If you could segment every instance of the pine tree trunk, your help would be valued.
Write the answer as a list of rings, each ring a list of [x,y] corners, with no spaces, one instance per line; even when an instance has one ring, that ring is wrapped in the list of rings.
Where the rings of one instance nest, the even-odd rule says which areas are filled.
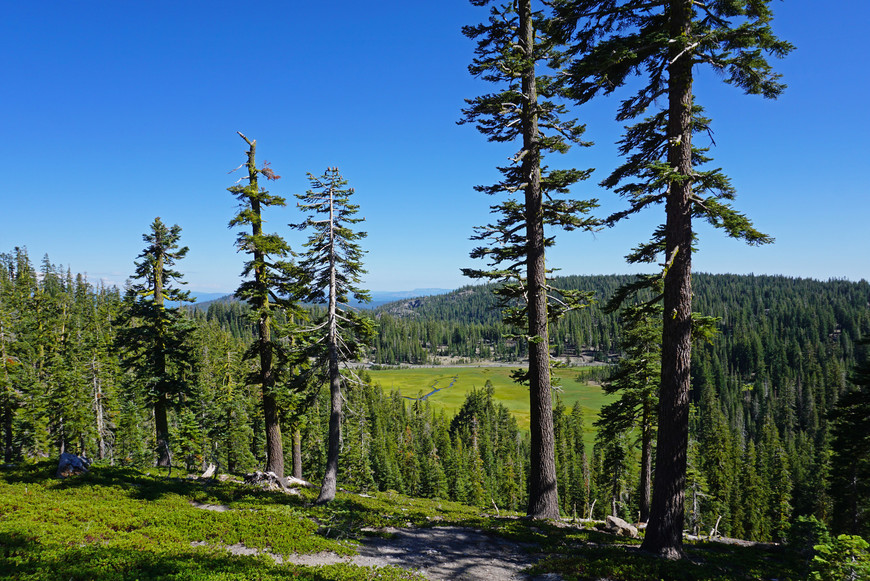
[[[549,351],[544,238],[540,168],[540,146],[538,129],[537,90],[534,66],[534,33],[530,0],[520,0],[518,4],[520,27],[520,41],[529,64],[523,75],[522,86],[525,98],[523,108],[523,174],[526,180],[525,203],[527,234],[527,279],[529,335],[532,339],[529,345],[530,423],[531,463],[530,467],[528,516],[541,519],[558,518],[559,512],[555,458],[555,442],[549,364]]]
[[[342,400],[341,396],[337,357],[333,366],[333,357],[330,355],[330,381],[331,411],[329,425],[328,446],[326,468],[320,492],[315,504],[322,504],[332,501],[335,497],[337,486],[338,461],[341,448],[341,437]]]
[[[98,459],[102,460],[106,457],[105,424],[104,411],[102,402],[103,398],[98,372],[98,366],[96,358],[92,358],[91,367],[93,378],[94,407],[96,428],[98,443]]]
[[[66,437],[64,427],[64,420],[61,415],[58,422],[59,446],[59,452],[61,455],[65,453],[67,449],[66,442]]]
[[[263,314],[259,322],[260,360],[260,380],[262,388],[262,403],[263,407],[266,441],[266,453],[267,459],[266,470],[275,473],[279,478],[284,478],[284,461],[282,435],[280,427],[277,403],[273,391],[275,382],[271,349],[270,344],[271,338],[270,321],[267,315]]]
[[[235,463],[233,441],[229,436],[223,441],[226,445],[227,469],[228,473],[233,473],[235,470],[236,461]],[[225,434],[232,434],[233,420],[231,414],[228,412],[226,416],[225,430]]]
[[[223,442],[226,446],[227,470],[229,473],[233,473],[237,470],[239,453],[238,450],[239,447],[233,433],[237,422],[240,421],[239,415],[230,410],[228,410],[225,416],[224,431],[224,437]],[[252,437],[250,441],[246,442],[246,447],[255,457],[259,455],[259,451],[254,444],[256,438]],[[256,422],[252,422],[252,429],[260,427]]]
[[[267,459],[266,470],[273,472],[280,478],[284,478],[284,465],[282,436],[280,428],[277,403],[274,396],[270,393],[264,392],[263,397],[263,407],[266,436]]]
[[[684,49],[681,42],[672,42],[669,57],[668,120],[668,164],[685,179],[671,181],[666,203],[665,245],[668,267],[664,283],[664,300],[661,388],[655,476],[650,518],[642,548],[669,558],[681,558],[685,503],[684,493],[687,463],[692,311],[691,276],[691,244],[692,240],[691,201],[692,190],[691,129],[693,99],[691,53],[680,54]],[[671,0],[669,10],[671,22],[670,39],[688,39],[691,28],[691,2],[686,0]]]
[[[162,467],[171,467],[171,458],[169,444],[169,434],[167,412],[167,403],[164,395],[160,394],[155,401],[154,406],[154,413],[156,437],[156,449],[158,457],[157,462],[157,466]]]

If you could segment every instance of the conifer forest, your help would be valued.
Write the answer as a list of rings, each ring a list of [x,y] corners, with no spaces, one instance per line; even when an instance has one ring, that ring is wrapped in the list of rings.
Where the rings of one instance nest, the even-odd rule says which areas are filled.
[[[834,443],[860,437],[844,423],[866,372],[868,346],[860,339],[870,333],[870,286],[867,282],[819,281],[783,277],[696,274],[697,307],[719,319],[713,336],[699,341],[693,357],[686,528],[704,532],[716,525],[728,536],[759,540],[779,539],[796,516],[814,516],[845,531],[866,532],[867,497],[861,455],[840,455]],[[237,300],[216,301],[201,307],[164,307],[184,344],[164,375],[138,373],[135,360],[146,356],[123,341],[143,325],[133,319],[140,298],[135,289],[100,288],[44,259],[37,269],[22,248],[1,257],[4,461],[44,458],[69,450],[101,462],[133,466],[155,465],[166,452],[158,447],[156,403],[163,394],[167,426],[168,453],[176,470],[198,471],[211,462],[234,474],[265,467],[266,451],[262,395],[249,378],[258,363],[246,358],[258,331],[252,308]],[[452,418],[435,412],[426,401],[411,401],[371,383],[364,368],[355,366],[342,419],[343,437],[338,482],[347,489],[396,490],[410,495],[524,510],[529,441],[489,385],[478,386]],[[435,364],[441,356],[469,362],[521,363],[526,355],[501,321],[491,287],[477,285],[443,295],[392,303],[366,313],[376,329],[364,357],[377,365]],[[560,510],[563,515],[615,513],[633,522],[640,511],[642,417],[628,410],[613,409],[613,425],[562,404],[558,392],[553,404]],[[632,349],[624,344],[626,316],[594,306],[569,314],[552,329],[554,361],[581,354],[601,364],[576,370],[609,386]],[[326,383],[299,389],[289,373],[276,387],[280,425],[299,445],[297,459],[292,445],[282,448],[288,467],[299,461],[305,479],[321,479],[327,464],[330,399]],[[591,289],[604,297],[632,279],[628,276],[557,277],[553,284]],[[584,445],[583,433],[596,432],[593,446]],[[308,316],[316,320],[323,310],[310,306]]]
[[[468,71],[490,84],[493,92],[467,98],[459,123],[474,125],[488,141],[516,144],[516,152],[492,184],[468,184],[494,203],[471,236],[477,268],[463,270],[470,284],[445,294],[406,299],[369,309],[365,281],[365,226],[350,183],[335,166],[308,176],[311,188],[289,205],[276,172],[296,171],[284,163],[264,164],[255,136],[228,135],[240,154],[225,165],[240,165],[223,195],[239,207],[222,225],[235,233],[242,281],[232,296],[197,304],[186,289],[184,227],[155,218],[142,226],[142,253],[132,257],[125,288],[101,285],[23,247],[0,249],[0,408],[4,464],[35,462],[68,452],[105,465],[199,474],[212,464],[222,473],[242,475],[259,470],[318,483],[317,505],[331,503],[338,490],[385,491],[522,513],[533,519],[604,519],[607,514],[647,525],[642,549],[673,559],[682,558],[684,533],[783,543],[796,523],[822,525],[835,533],[870,537],[870,282],[766,275],[712,274],[692,271],[692,255],[700,245],[692,221],[753,246],[774,242],[737,209],[736,192],[708,150],[692,143],[712,122],[692,92],[693,73],[709,66],[743,98],[776,98],[787,88],[772,65],[794,48],[776,36],[768,0],[707,2],[558,0],[553,2],[471,0],[485,18],[462,31],[477,47]],[[660,225],[627,254],[627,262],[646,266],[646,275],[555,275],[544,262],[560,231],[590,232],[619,225],[639,212],[660,213]],[[467,391],[458,409],[447,411],[426,397],[410,397],[372,378],[379,369],[454,368],[508,367],[527,394],[528,423],[518,421],[489,380]],[[620,143],[621,164],[598,187],[576,188],[592,171],[563,166],[564,152],[595,146],[582,140],[584,104],[615,93],[613,117],[626,127]],[[600,410],[573,403],[555,378],[557,368],[604,398]],[[625,210],[609,215],[598,213],[598,199],[571,199],[579,190],[623,198]],[[279,228],[304,232],[305,244],[291,249]]]

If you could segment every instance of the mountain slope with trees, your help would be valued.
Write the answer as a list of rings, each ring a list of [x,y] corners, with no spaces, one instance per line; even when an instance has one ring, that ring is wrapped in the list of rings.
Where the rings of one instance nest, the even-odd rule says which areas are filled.
[[[870,335],[870,284],[864,281],[792,279],[787,277],[695,274],[697,308],[720,317],[719,333],[694,348],[686,528],[758,540],[779,539],[798,515],[811,515],[823,522],[845,523],[842,506],[866,506],[865,489],[845,486],[841,471],[832,474],[832,441],[845,433],[832,425],[832,410],[857,388],[852,370],[869,356],[861,337]],[[15,249],[0,260],[0,304],[4,457],[8,460],[51,456],[62,450],[85,454],[104,463],[146,467],[156,461],[153,423],[133,372],[119,366],[115,340],[126,307],[118,290],[96,287],[45,260],[37,273],[24,249]],[[423,497],[450,498],[481,505],[524,506],[529,438],[488,391],[472,393],[456,418],[434,413],[425,402],[411,402],[370,384],[362,372],[363,388],[348,391],[339,482],[348,489],[391,489]],[[192,332],[193,364],[189,390],[177,396],[167,413],[174,466],[197,471],[212,461],[226,471],[245,472],[266,464],[261,392],[246,381],[256,366],[243,358],[254,337],[242,302],[213,304],[210,312],[186,310]],[[561,513],[600,516],[613,512],[634,521],[641,507],[640,432],[630,429],[621,437],[624,461],[614,464],[605,447],[585,448],[582,427],[595,420],[554,401],[557,473]],[[489,288],[482,286],[385,306],[375,312],[379,334],[389,330],[421,351],[473,348],[476,353],[504,332]],[[620,360],[620,316],[595,306],[569,315],[552,332],[564,354],[583,349],[603,359]],[[298,424],[301,435],[300,455],[306,479],[323,477],[330,398],[324,388],[311,391]],[[608,292],[632,277],[561,277],[553,283]],[[281,406],[278,420],[289,421],[290,408]],[[382,338],[370,354],[372,362],[384,345]],[[514,353],[507,359],[521,366]]]

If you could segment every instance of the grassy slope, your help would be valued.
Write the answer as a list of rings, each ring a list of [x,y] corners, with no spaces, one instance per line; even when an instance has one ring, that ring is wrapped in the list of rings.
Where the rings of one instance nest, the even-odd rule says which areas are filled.
[[[232,556],[224,547],[241,543],[246,547],[270,551],[278,555],[324,551],[354,554],[354,544],[346,539],[336,539],[317,534],[318,528],[302,498],[267,492],[235,484],[211,482],[204,485],[195,481],[154,477],[128,469],[94,468],[89,474],[60,481],[51,478],[54,466],[46,463],[0,472],[0,578],[31,580],[56,579],[122,580],[131,579],[232,579],[285,578],[318,580],[335,579],[371,579],[373,572],[364,568],[341,565],[322,568],[279,566],[268,556]],[[191,501],[226,505],[235,510],[215,512],[193,507]],[[384,570],[377,579],[418,579],[401,570]]]
[[[688,545],[691,562],[671,563],[637,552],[636,541],[627,545],[610,536],[586,529],[511,518],[495,518],[458,503],[410,498],[391,493],[374,493],[372,498],[342,492],[328,507],[312,507],[315,491],[303,491],[302,497],[266,492],[239,484],[176,479],[154,476],[127,469],[96,467],[88,474],[63,481],[52,479],[53,464],[42,464],[0,468],[0,579],[33,580],[64,579],[113,580],[288,579],[322,580],[421,579],[416,574],[396,568],[373,569],[345,564],[317,567],[278,565],[268,556],[232,556],[225,548],[236,543],[282,555],[328,550],[344,554],[353,553],[361,527],[416,526],[455,524],[486,530],[511,540],[532,543],[547,556],[532,569],[534,574],[557,572],[567,581],[574,579],[649,580],[803,579],[806,575],[799,562],[781,548],[751,548],[717,545]],[[212,512],[193,507],[191,501],[227,505],[229,512]]]

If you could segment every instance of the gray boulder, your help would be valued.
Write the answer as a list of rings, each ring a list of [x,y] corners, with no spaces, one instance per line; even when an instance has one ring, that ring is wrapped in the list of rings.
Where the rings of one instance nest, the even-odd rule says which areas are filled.
[[[87,472],[91,462],[86,457],[81,457],[68,453],[63,453],[60,455],[58,467],[56,473],[56,478],[66,478],[66,477]]]
[[[618,517],[612,516],[606,516],[605,529],[606,531],[619,536],[625,536],[635,538],[638,536],[638,531],[636,527]]]

